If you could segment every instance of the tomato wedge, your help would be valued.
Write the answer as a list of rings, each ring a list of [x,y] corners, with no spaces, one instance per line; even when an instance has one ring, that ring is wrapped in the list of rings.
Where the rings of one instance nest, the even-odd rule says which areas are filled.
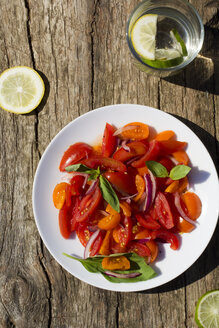
[[[96,187],[93,193],[86,195],[81,200],[77,210],[76,211],[74,218],[77,222],[82,222],[90,218],[91,216],[97,208],[101,201],[102,199],[102,195],[99,186],[96,186]]]
[[[85,247],[87,243],[91,236],[92,236],[93,232],[91,232],[88,228],[86,223],[82,223],[78,224],[78,225],[76,229],[76,233],[78,237],[79,240],[84,247]]]
[[[103,238],[101,233],[100,233],[94,242],[91,248],[91,250],[89,256],[91,257],[96,255],[96,253],[97,255],[99,251],[102,244]]]
[[[67,183],[63,182],[56,185],[53,191],[53,201],[54,205],[57,209],[61,209],[63,206],[65,202],[66,196],[66,188],[68,185]]]
[[[102,155],[105,157],[109,157],[112,155],[116,148],[116,137],[113,135],[115,131],[115,128],[111,125],[108,123],[106,123],[106,124],[103,136],[102,143]]]
[[[170,207],[168,202],[163,192],[158,192],[156,197],[155,200],[155,207],[159,222],[163,225],[162,226],[166,228],[166,229],[170,229],[174,227],[174,222]]]
[[[132,166],[137,168],[145,166],[145,162],[151,160],[155,160],[159,152],[160,148],[159,142],[157,140],[153,140],[149,142],[149,148],[145,155],[143,155],[140,159],[135,161],[131,164]]]
[[[79,142],[72,145],[65,151],[60,163],[59,167],[60,171],[65,171],[65,168],[70,165],[76,164],[77,163],[82,159],[88,156],[92,151],[92,147],[85,143]]]
[[[137,156],[144,155],[148,149],[148,148],[145,143],[138,141],[132,141],[134,142],[127,143],[126,146],[129,147],[130,151],[125,150],[123,147],[119,148],[113,155],[113,158],[122,162],[124,162],[132,158]]]
[[[187,143],[186,142],[182,142],[175,140],[166,140],[164,141],[160,141],[160,146],[161,152],[165,155],[171,154],[178,151],[183,150],[187,145]]]
[[[122,138],[127,139],[138,140],[143,139],[147,139],[149,135],[149,129],[148,125],[145,124],[140,122],[133,122],[124,126],[122,133],[121,131]],[[129,128],[130,126],[130,130]]]
[[[135,176],[130,174],[131,175],[122,172],[118,172],[106,171],[104,175],[113,186],[116,190],[123,194],[126,193],[124,194],[132,195],[136,193],[137,191],[135,183]]]
[[[92,156],[82,161],[82,163],[86,165],[90,168],[94,168],[95,170],[98,166],[101,168],[105,169],[109,169],[121,172],[126,172],[127,170],[126,166],[121,162],[112,158],[97,156]]]
[[[73,196],[79,196],[82,192],[82,188],[84,181],[85,178],[83,176],[79,175],[74,175],[76,176],[73,176],[70,182],[71,188],[71,192]]]
[[[130,217],[125,217],[123,221],[123,225],[120,225],[118,229],[117,230],[117,235],[118,241],[122,247],[127,246],[128,242],[131,240],[132,234],[132,221]]]
[[[61,234],[65,239],[68,239],[70,235],[71,231],[70,218],[70,214],[68,210],[68,208],[66,204],[64,204],[62,208],[59,212],[59,226]]]
[[[131,241],[128,248],[128,251],[131,252],[137,253],[140,256],[145,257],[149,257],[151,254],[150,249],[144,244],[138,243],[140,242]]]
[[[177,250],[179,247],[179,240],[176,235],[169,231],[162,229],[159,230],[151,232],[151,235],[152,239],[157,239],[157,238],[169,243],[170,243],[170,247],[174,250]]]
[[[153,220],[153,218],[149,215],[145,215],[145,218],[139,214],[135,214],[136,218],[142,227],[146,228],[147,229],[151,229],[155,230],[160,228],[161,227],[159,223],[157,221]]]

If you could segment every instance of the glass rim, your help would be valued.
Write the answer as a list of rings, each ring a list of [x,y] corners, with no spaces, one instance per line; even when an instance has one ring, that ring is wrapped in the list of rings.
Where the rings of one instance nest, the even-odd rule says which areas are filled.
[[[200,39],[199,46],[196,51],[191,57],[188,61],[185,61],[177,66],[164,68],[159,68],[151,66],[143,61],[134,49],[130,44],[130,40],[128,32],[129,30],[130,22],[136,10],[145,2],[149,1],[151,0],[143,0],[133,9],[130,15],[126,25],[126,37],[128,45],[132,55],[142,64],[147,67],[155,71],[162,71],[166,72],[177,71],[184,68],[185,67],[193,61],[197,56],[201,49],[203,45],[204,39],[204,26],[201,18],[198,12],[194,6],[190,4],[187,0],[176,0],[179,2],[185,3],[194,13],[196,16],[200,25]]]

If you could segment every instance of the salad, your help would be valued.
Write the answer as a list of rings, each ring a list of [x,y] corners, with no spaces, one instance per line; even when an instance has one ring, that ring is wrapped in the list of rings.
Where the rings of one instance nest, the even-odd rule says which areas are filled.
[[[67,254],[66,255],[81,262],[88,271],[101,273],[105,278],[113,282],[131,282],[149,279],[156,275],[150,264],[156,261],[158,256],[160,243],[169,243],[172,250],[177,251],[180,247],[179,233],[190,233],[196,226],[196,219],[200,216],[202,205],[200,199],[194,192],[190,191],[189,181],[187,176],[191,169],[188,156],[186,152],[187,142],[178,141],[173,130],[166,130],[154,135],[148,125],[140,122],[132,122],[118,129],[106,122],[101,144],[92,146],[82,142],[78,142],[72,145],[64,152],[59,165],[59,170],[67,177],[67,181],[58,183],[55,187],[53,193],[53,204],[59,211],[59,222],[60,232],[63,237],[67,239],[75,232],[84,248],[84,259],[80,259]]]

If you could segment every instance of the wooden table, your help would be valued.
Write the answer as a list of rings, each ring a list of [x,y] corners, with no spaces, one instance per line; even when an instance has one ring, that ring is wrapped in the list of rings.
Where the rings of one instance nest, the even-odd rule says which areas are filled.
[[[46,85],[46,94],[39,108],[29,115],[16,115],[0,110],[1,140],[1,152],[0,169],[1,186],[0,209],[1,213],[0,246],[1,257],[0,272],[0,327],[28,328],[43,327],[63,328],[108,327],[171,328],[196,327],[194,320],[195,306],[197,299],[206,291],[219,288],[219,254],[218,227],[209,245],[203,254],[190,269],[176,279],[158,288],[138,293],[119,293],[102,290],[88,285],[71,276],[53,259],[40,238],[33,216],[31,196],[34,175],[39,161],[45,149],[54,136],[68,123],[77,117],[91,110],[105,105],[121,103],[136,103],[154,107],[174,115],[187,124],[201,139],[208,149],[217,167],[219,150],[217,139],[219,134],[219,82],[218,1],[198,0],[190,1],[198,10],[204,22],[206,35],[201,55],[182,73],[175,77],[164,80],[146,74],[137,70],[132,64],[125,36],[126,21],[137,0],[11,0],[0,0],[0,72],[11,66],[24,65],[32,67],[40,72]]]

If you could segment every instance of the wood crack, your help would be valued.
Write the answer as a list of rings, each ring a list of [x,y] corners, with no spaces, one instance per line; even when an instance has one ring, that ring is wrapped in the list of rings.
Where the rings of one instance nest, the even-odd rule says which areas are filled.
[[[91,106],[93,110],[94,108],[94,70],[95,66],[94,59],[94,29],[96,22],[96,17],[97,7],[99,2],[100,1],[96,0],[94,2],[94,8],[92,17],[91,28],[90,36],[91,40]]]
[[[41,257],[38,253],[39,262],[46,278],[46,279],[48,286],[49,293],[48,296],[48,328],[52,327],[51,326],[52,318],[52,305],[51,301],[52,297],[52,284],[49,277],[48,273],[42,259],[44,258],[43,243],[41,238],[40,240],[40,248],[43,256],[41,259]]]
[[[28,0],[24,0],[24,4],[26,9],[27,18],[26,23],[26,27],[27,37],[30,54],[31,59],[33,68],[36,70],[36,66],[34,54],[32,43],[32,39],[30,29],[30,8]],[[35,112],[35,120],[34,124],[35,138],[35,142],[37,153],[38,151],[39,158],[41,158],[41,154],[39,149],[38,134],[38,123],[39,125],[38,113],[36,109]]]
[[[117,294],[117,298],[116,313],[116,319],[115,317],[116,323],[116,328],[119,328],[119,309],[120,301],[119,303],[120,297],[119,299],[119,294]]]

